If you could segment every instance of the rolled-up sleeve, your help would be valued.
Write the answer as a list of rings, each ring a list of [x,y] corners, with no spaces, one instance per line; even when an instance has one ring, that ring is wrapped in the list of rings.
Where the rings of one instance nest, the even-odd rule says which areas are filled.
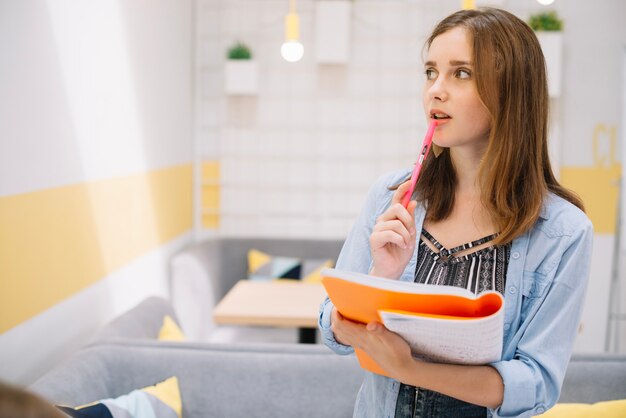
[[[337,342],[332,331],[330,318],[332,310],[334,306],[330,300],[326,298],[320,307],[320,313],[318,325],[322,336],[323,342],[336,353],[343,355],[350,354],[354,351],[352,347]]]
[[[593,237],[593,230],[590,222],[585,218],[582,222],[583,226],[570,236],[562,238],[568,242],[564,246],[565,250],[559,263],[556,267],[553,279],[538,307],[529,312],[521,325],[514,358],[490,364],[501,374],[504,384],[504,396],[502,405],[490,411],[494,417],[530,417],[543,413],[557,402],[582,313],[589,272]]]
[[[344,244],[336,264],[338,269],[362,273],[367,273],[371,266],[371,256],[369,244],[369,238],[381,207],[386,207],[392,194],[388,189],[389,185],[402,178],[397,172],[392,174],[380,177],[372,186],[369,191],[364,205],[351,230]],[[346,346],[337,342],[332,331],[330,316],[334,305],[327,297],[321,304],[318,324],[324,343],[331,349],[339,354],[348,354],[353,352],[352,347]]]

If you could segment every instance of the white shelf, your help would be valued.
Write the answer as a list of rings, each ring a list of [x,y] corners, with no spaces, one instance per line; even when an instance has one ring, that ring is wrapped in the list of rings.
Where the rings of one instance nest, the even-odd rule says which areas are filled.
[[[560,32],[538,31],[536,34],[542,49],[546,62],[549,96],[552,98],[560,98],[562,81],[562,67],[563,45],[563,34]]]
[[[258,66],[255,60],[227,60],[225,67],[225,93],[231,95],[256,95],[258,91]]]

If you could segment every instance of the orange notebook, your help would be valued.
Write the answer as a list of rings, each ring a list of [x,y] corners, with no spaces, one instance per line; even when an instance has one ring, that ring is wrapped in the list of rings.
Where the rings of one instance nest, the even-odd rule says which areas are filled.
[[[410,345],[413,355],[431,361],[461,364],[486,364],[498,360],[501,356],[503,336],[504,297],[496,291],[490,291],[475,295],[467,289],[449,286],[436,286],[404,282],[334,269],[322,269],[322,281],[329,297],[340,313],[348,319],[365,324],[372,321],[378,321],[384,324],[388,329],[401,335]],[[362,367],[375,373],[387,375],[366,353],[357,349],[356,354]]]

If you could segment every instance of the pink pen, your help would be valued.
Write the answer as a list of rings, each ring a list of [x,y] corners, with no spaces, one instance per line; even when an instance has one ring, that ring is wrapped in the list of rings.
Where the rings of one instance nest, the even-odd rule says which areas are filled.
[[[407,208],[412,196],[424,161],[430,149],[432,143],[432,139],[435,129],[437,125],[437,120],[433,119],[430,124],[428,128],[427,132],[422,144],[421,153],[418,160],[415,165],[411,178],[411,184],[409,189],[405,194],[402,201],[402,205]]]

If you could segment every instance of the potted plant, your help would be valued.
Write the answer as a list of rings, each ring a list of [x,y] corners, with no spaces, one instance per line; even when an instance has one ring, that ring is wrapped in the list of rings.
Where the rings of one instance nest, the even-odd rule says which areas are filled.
[[[228,60],[248,60],[252,59],[252,55],[250,50],[248,46],[244,43],[237,41],[228,51]]]
[[[563,49],[563,33],[562,35],[563,22],[558,16],[555,11],[548,11],[535,14],[530,16],[529,23],[530,27],[535,31],[545,57],[548,76],[548,85],[550,97],[556,97],[560,96],[561,86],[562,53]]]
[[[250,48],[244,42],[237,41],[227,50],[227,59],[225,67],[225,89],[227,94],[236,95],[253,95],[257,93],[257,63],[253,60]]]
[[[552,32],[560,32],[563,26],[563,22],[558,16],[555,11],[548,11],[531,15],[529,22],[530,27],[537,32],[541,31]]]

